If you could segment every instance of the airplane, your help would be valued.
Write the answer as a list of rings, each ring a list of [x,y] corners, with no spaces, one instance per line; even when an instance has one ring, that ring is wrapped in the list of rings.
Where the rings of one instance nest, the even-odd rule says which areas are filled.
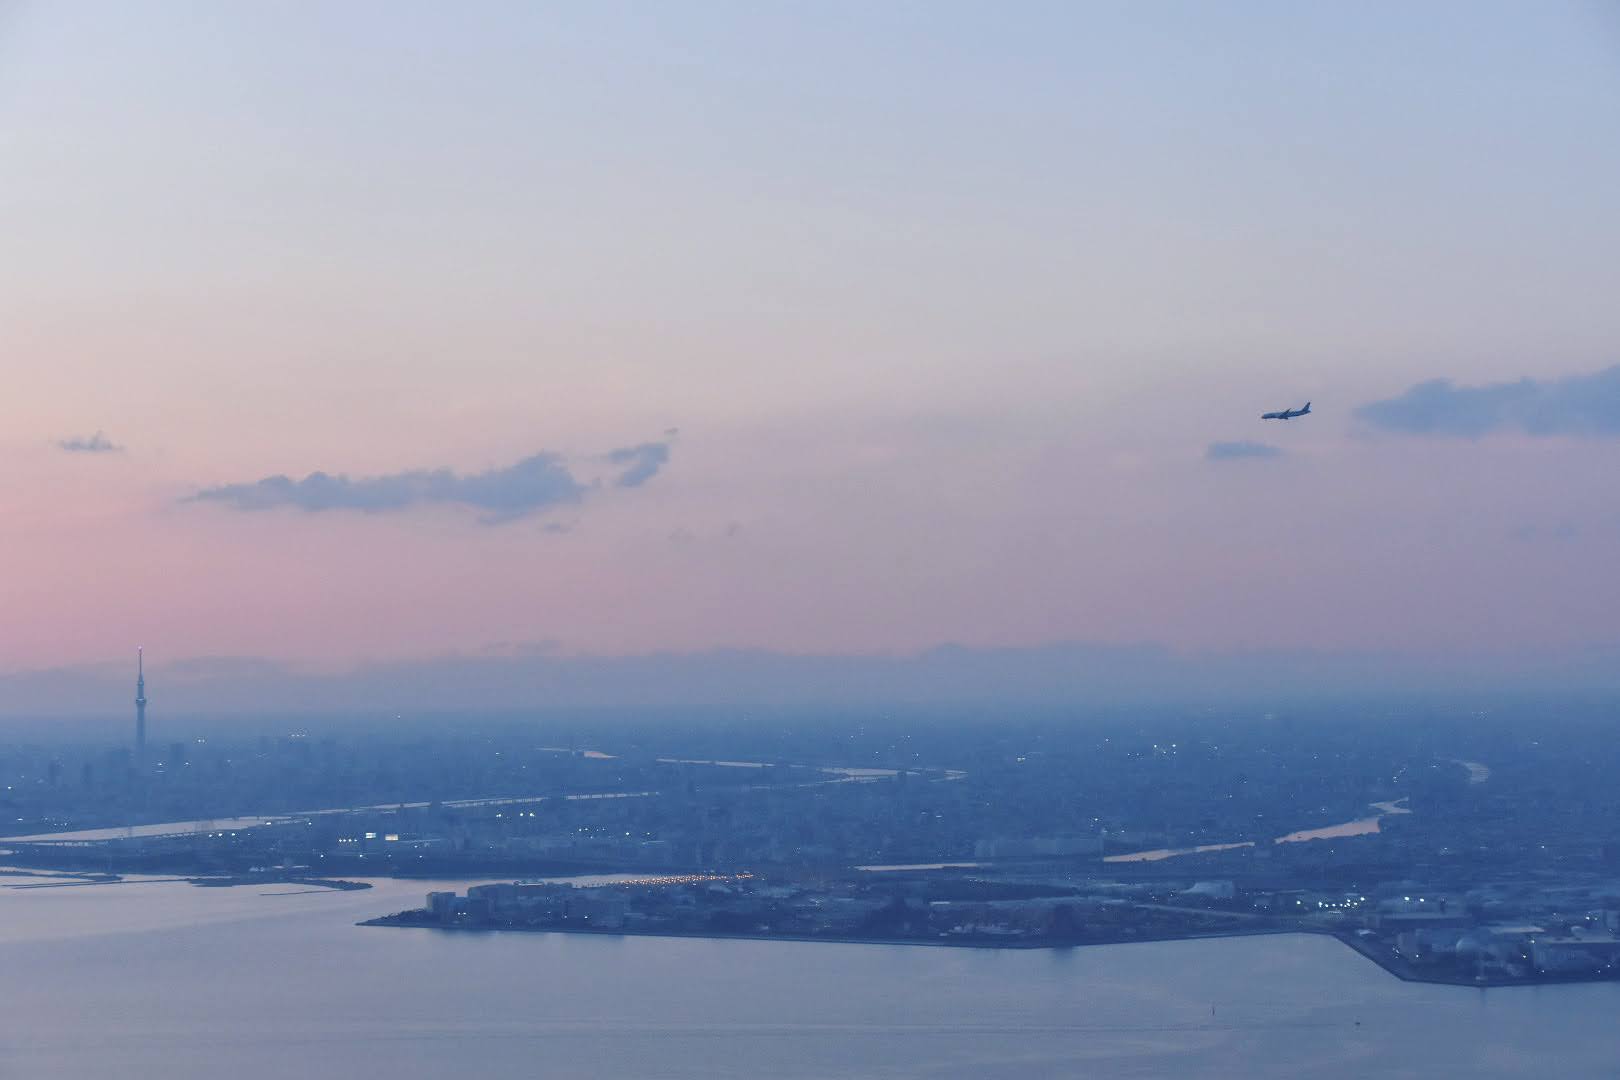
[[[1285,420],[1309,414],[1311,410],[1311,404],[1308,400],[1303,407],[1298,409],[1287,409],[1262,414],[1261,419],[1266,420],[1274,419]]]

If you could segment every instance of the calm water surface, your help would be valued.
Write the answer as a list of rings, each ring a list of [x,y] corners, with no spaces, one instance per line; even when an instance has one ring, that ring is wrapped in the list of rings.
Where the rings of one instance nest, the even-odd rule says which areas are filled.
[[[1541,1076],[1620,1077],[1620,985],[1475,990],[1402,984],[1328,938],[1295,936],[1032,951],[428,931],[355,927],[355,920],[417,904],[431,883],[383,882],[365,893],[306,892],[293,885],[204,890],[172,881],[22,890],[0,888],[0,1068],[2,1077],[325,1078],[532,1077],[839,1078]]]

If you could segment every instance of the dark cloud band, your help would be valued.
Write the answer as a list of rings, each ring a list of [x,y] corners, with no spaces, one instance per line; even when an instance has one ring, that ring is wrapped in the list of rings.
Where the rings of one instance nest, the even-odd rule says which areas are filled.
[[[245,512],[290,507],[308,512],[351,511],[366,513],[396,512],[423,505],[460,505],[480,511],[486,524],[511,521],[556,507],[580,503],[592,487],[575,476],[563,455],[540,452],[509,466],[464,475],[450,469],[414,470],[359,479],[318,471],[297,480],[283,474],[202,489],[183,501],[216,503]],[[624,467],[612,481],[618,487],[638,487],[654,476],[669,459],[667,443],[649,443],[609,452],[608,463]]]
[[[1474,438],[1501,431],[1516,431],[1535,436],[1573,435],[1607,437],[1620,436],[1620,364],[1591,374],[1570,376],[1548,380],[1527,379],[1476,386],[1459,386],[1444,378],[1417,384],[1398,397],[1366,404],[1355,411],[1358,418],[1378,429],[1406,434]]]
[[[96,454],[115,453],[124,449],[110,440],[99,430],[89,437],[76,436],[62,439],[57,442],[58,447],[66,452]]]

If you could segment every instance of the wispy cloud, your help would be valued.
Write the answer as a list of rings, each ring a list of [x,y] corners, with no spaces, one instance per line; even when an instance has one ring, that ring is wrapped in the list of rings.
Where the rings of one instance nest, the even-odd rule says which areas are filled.
[[[460,473],[448,468],[420,469],[360,478],[315,471],[298,480],[284,474],[204,488],[181,501],[220,504],[239,511],[260,511],[289,507],[309,512],[346,511],[376,514],[402,511],[422,505],[458,505],[481,511],[481,520],[488,524],[508,522],[561,506],[578,504],[605,482],[624,488],[638,488],[655,476],[670,459],[668,439],[616,449],[590,460],[615,467],[611,478],[578,477],[563,454],[540,452],[510,465],[475,473]],[[566,532],[572,525],[552,524],[547,531]]]
[[[667,442],[651,442],[612,450],[605,457],[610,464],[624,467],[613,483],[621,487],[639,487],[657,474],[670,457],[670,446]]]
[[[1608,437],[1620,436],[1620,364],[1594,373],[1546,380],[1528,379],[1463,387],[1443,378],[1417,384],[1398,397],[1366,404],[1356,410],[1357,417],[1375,428],[1398,433],[1447,437],[1476,438],[1498,431],[1516,431],[1535,436],[1572,435]]]
[[[425,504],[463,505],[481,511],[486,524],[510,521],[557,506],[579,504],[589,488],[572,474],[562,455],[541,452],[508,466],[468,475],[447,468],[408,471],[358,479],[317,471],[297,480],[281,474],[250,482],[228,484],[202,489],[183,501],[218,503],[240,511],[260,511],[290,506],[307,512],[354,511],[369,513],[394,512]]]
[[[1266,459],[1282,457],[1286,453],[1281,449],[1272,445],[1249,441],[1212,442],[1205,451],[1205,459],[1211,461],[1223,461],[1253,459]]]
[[[99,430],[89,437],[80,436],[70,437],[58,440],[57,445],[62,450],[74,453],[103,454],[120,452],[124,449],[110,440]]]

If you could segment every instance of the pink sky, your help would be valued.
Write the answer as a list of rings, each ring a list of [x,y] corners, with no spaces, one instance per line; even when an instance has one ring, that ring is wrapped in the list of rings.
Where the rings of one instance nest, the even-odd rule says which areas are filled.
[[[0,282],[0,672],[104,661],[144,644],[157,656],[258,656],[329,666],[538,642],[589,654],[743,646],[793,651],[907,651],[939,643],[1160,642],[1183,649],[1553,649],[1617,641],[1620,438],[1504,428],[1475,439],[1372,430],[1353,409],[1437,377],[1469,385],[1590,375],[1620,360],[1620,151],[1612,140],[1620,59],[1575,9],[1467,6],[1475,33],[1460,41],[1446,12],[1415,13],[1397,42],[1352,9],[1280,15],[1246,31],[1194,5],[1156,21],[1043,7],[991,25],[971,8],[692,13],[675,22],[631,8],[559,13],[492,5],[464,18],[431,6],[208,10],[157,5],[132,11],[26,7],[0,23],[0,222],[7,237]],[[477,474],[550,450],[583,479],[613,476],[599,456],[676,429],[668,463],[650,480],[496,525],[464,505],[425,504],[377,514],[182,502],[200,489],[319,470],[358,479],[430,468]],[[1276,460],[1206,461],[1209,444],[1245,439],[1281,447]],[[1310,398],[1316,414],[1282,429],[1256,415]],[[72,454],[57,442],[100,430],[120,451]]]

